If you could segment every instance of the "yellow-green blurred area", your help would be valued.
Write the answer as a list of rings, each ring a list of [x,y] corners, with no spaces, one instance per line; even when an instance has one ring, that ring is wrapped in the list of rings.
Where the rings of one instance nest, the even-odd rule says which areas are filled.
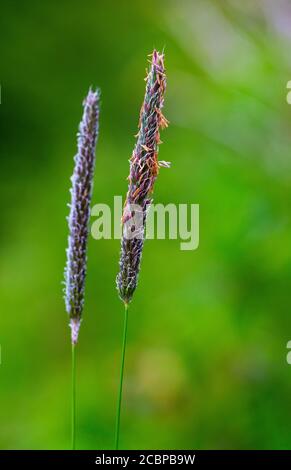
[[[70,447],[70,333],[62,295],[70,180],[76,148],[76,132],[82,113],[82,101],[91,84],[102,89],[102,104],[93,203],[105,203],[113,207],[113,195],[125,195],[127,187],[128,161],[132,151],[144,89],[148,54],[155,48],[164,49],[168,83],[164,111],[171,125],[161,134],[160,159],[173,162],[171,169],[161,169],[154,193],[155,203],[200,203],[200,245],[196,251],[180,251],[180,240],[148,240],[145,245],[139,284],[130,308],[120,444],[122,448],[192,449],[290,448],[291,405],[291,368],[286,361],[287,343],[291,338],[291,229],[290,218],[291,190],[291,108],[286,101],[287,83],[291,79],[290,32],[291,2],[282,0],[113,1],[10,1],[2,1],[0,26],[1,68],[0,143],[1,155],[0,332],[1,354],[0,379],[0,448],[5,449],[61,449]],[[123,307],[115,289],[120,240],[94,240],[90,235],[85,307],[77,353],[77,447],[81,449],[112,449],[123,325]]]

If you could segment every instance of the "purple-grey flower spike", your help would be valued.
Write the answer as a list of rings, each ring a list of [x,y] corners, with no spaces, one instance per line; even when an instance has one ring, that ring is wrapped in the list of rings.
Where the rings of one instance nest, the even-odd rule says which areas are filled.
[[[122,218],[123,228],[123,235],[121,244],[120,271],[117,277],[117,288],[120,297],[126,305],[130,302],[137,285],[139,271],[141,258],[145,235],[145,227],[148,210],[152,201],[151,196],[154,184],[161,166],[169,167],[167,162],[158,161],[158,146],[161,142],[160,139],[159,128],[167,127],[168,123],[162,113],[166,84],[166,80],[164,64],[164,55],[154,50],[151,56],[151,67],[146,79],[146,90],[143,104],[140,112],[139,129],[137,140],[130,162],[129,185]],[[125,224],[131,221],[136,214],[133,205],[138,206],[141,217],[141,223],[138,232],[138,236],[128,237],[126,233]],[[132,228],[136,228],[133,224]]]
[[[68,218],[69,232],[67,254],[67,262],[65,270],[65,298],[66,310],[70,317],[71,339],[73,344],[77,343],[83,308],[87,258],[87,241],[89,229],[88,225],[89,223],[90,207],[95,163],[95,148],[98,135],[99,123],[99,114],[100,94],[98,90],[94,92],[90,89],[83,103],[84,110],[82,120],[79,126],[78,139],[78,148],[76,156],[74,158],[75,163],[74,170],[71,180],[72,184],[71,195],[70,213]]]

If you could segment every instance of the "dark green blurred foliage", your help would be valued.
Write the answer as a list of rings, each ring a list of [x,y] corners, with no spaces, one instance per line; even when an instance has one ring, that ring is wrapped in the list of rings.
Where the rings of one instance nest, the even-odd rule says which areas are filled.
[[[76,148],[75,137],[82,110],[81,102],[91,84],[102,88],[102,110],[93,201],[113,204],[113,195],[126,194],[126,177],[144,91],[146,56],[154,48],[165,49],[168,80],[165,110],[171,126],[162,133],[161,159],[173,162],[171,170],[161,171],[154,195],[157,203],[200,203],[200,245],[198,251],[179,251],[179,240],[146,241],[139,284],[130,312],[121,447],[135,448],[290,448],[290,420],[291,367],[286,363],[286,344],[291,338],[291,242],[290,206],[291,198],[291,108],[286,101],[286,84],[291,78],[290,41],[290,1],[178,1],[116,2],[110,1],[18,2],[14,0],[1,3],[0,37],[1,51],[1,94],[0,117],[1,184],[0,283],[1,295],[0,338],[2,358],[0,377],[1,448],[69,448],[70,433],[70,353],[69,328],[61,293],[67,236],[68,193]],[[84,317],[78,350],[78,448],[112,448],[122,328],[123,309],[114,286],[118,268],[119,240],[94,241],[91,237]]]

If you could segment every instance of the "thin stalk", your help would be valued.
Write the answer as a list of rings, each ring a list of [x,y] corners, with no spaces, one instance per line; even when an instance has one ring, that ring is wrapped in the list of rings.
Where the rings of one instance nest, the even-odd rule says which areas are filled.
[[[71,414],[72,424],[71,422],[72,428],[72,450],[75,450],[76,432],[76,350],[76,344],[72,343],[72,350],[71,348],[72,354],[72,404]]]
[[[122,354],[121,360],[120,375],[119,389],[118,396],[117,407],[116,422],[115,445],[115,449],[118,450],[119,444],[120,422],[121,409],[122,399],[123,381],[124,371],[125,356],[126,346],[127,333],[128,317],[128,305],[129,304],[125,303],[125,308],[123,337]]]

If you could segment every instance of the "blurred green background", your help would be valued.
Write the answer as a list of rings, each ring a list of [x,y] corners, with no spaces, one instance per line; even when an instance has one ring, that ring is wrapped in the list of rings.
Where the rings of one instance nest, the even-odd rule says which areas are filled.
[[[155,191],[155,203],[200,203],[200,245],[197,251],[180,251],[179,240],[148,240],[145,245],[140,281],[130,311],[121,441],[121,448],[194,449],[291,448],[291,368],[286,362],[287,341],[291,339],[291,243],[290,205],[291,201],[291,107],[286,103],[287,83],[291,78],[290,39],[291,1],[252,1],[105,1],[21,2],[12,0],[2,2],[0,26],[1,68],[0,144],[1,150],[0,338],[1,348],[0,384],[0,448],[5,449],[57,449],[70,448],[70,347],[68,322],[62,297],[62,284],[65,256],[70,178],[76,146],[76,130],[82,114],[82,100],[91,84],[102,88],[102,110],[93,201],[113,204],[113,195],[124,195],[127,187],[128,161],[132,151],[143,94],[147,53],[165,47],[168,84],[164,111],[171,124],[162,134],[161,159],[173,162],[171,170],[161,170]],[[90,237],[85,309],[78,349],[78,449],[112,448],[122,332],[123,309],[115,288],[119,254],[119,240],[95,240]]]

